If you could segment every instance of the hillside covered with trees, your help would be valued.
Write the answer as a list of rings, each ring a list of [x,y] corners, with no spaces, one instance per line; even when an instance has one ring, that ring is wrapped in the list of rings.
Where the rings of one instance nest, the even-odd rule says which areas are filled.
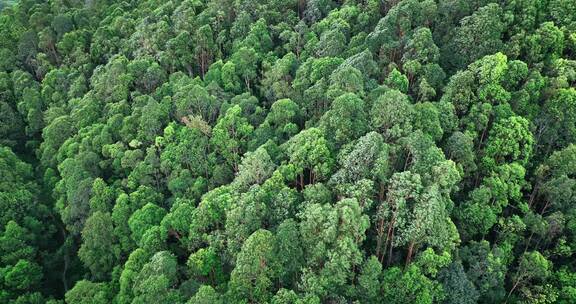
[[[0,0],[0,187],[0,304],[99,304],[270,303],[275,304],[370,303],[576,303],[576,0],[140,0]]]

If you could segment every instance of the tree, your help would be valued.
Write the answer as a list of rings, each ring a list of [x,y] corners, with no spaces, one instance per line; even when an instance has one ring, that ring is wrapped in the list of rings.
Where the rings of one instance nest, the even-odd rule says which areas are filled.
[[[37,183],[33,179],[33,169],[31,165],[24,162],[8,147],[0,147],[0,173],[3,177],[0,183],[0,205],[3,211],[0,217],[0,226],[2,231],[7,227],[9,222],[14,221],[14,224],[25,223],[27,219],[32,219],[42,214],[44,206],[38,203],[37,195],[40,190]],[[11,223],[12,228],[16,228]]]
[[[425,134],[429,135],[433,140],[437,142],[442,138],[444,131],[441,124],[440,119],[440,115],[439,111],[435,106],[435,105],[429,102],[425,102],[423,103],[419,103],[414,106],[415,114],[414,124],[414,128],[422,130]]]
[[[200,117],[207,122],[211,123],[215,121],[217,117],[220,104],[217,99],[210,95],[206,89],[200,85],[196,84],[190,84],[178,88],[173,97],[173,100],[175,104],[175,110],[176,118],[184,122],[188,116],[196,116]]]
[[[250,24],[249,31],[245,38],[237,45],[233,46],[236,48],[239,46],[249,46],[254,47],[257,52],[261,54],[265,53],[271,50],[273,46],[271,36],[268,30],[268,26],[266,23],[266,18],[261,18]]]
[[[362,256],[359,247],[365,239],[365,232],[369,226],[369,217],[363,214],[357,199],[342,199],[334,205],[313,203],[307,205],[301,214],[300,231],[306,259],[306,267],[303,271],[301,282],[303,290],[316,295],[322,299],[333,297],[342,293],[342,288],[350,282],[354,273],[350,270],[362,264]]]
[[[278,290],[278,291],[274,296],[271,301],[271,303],[278,304],[286,304],[297,303],[300,299],[300,297],[292,290],[282,288]],[[319,301],[317,298],[315,300]]]
[[[367,37],[367,44],[373,52],[377,52],[381,60],[381,65],[385,66],[393,62],[397,62],[402,56],[404,48],[413,35],[415,29],[422,26],[429,26],[432,21],[436,18],[437,12],[437,4],[433,1],[411,1],[393,1],[385,5],[387,12],[379,21],[374,29]]]
[[[388,255],[389,263],[392,256],[392,248],[408,245],[408,251],[405,264],[409,264],[413,255],[420,245],[426,244],[444,250],[452,249],[459,240],[458,234],[454,225],[447,214],[447,209],[451,203],[450,199],[443,191],[450,193],[451,185],[459,179],[456,171],[454,180],[446,179],[446,184],[434,184],[425,188],[419,175],[408,171],[396,173],[391,177],[386,202],[382,202],[377,213],[378,222],[377,227],[378,240],[377,247],[377,253],[382,259],[388,249]],[[446,172],[446,176],[453,174]],[[383,245],[385,250],[380,251]],[[446,187],[444,191],[441,187]]]
[[[298,280],[304,257],[303,252],[298,225],[293,219],[287,219],[279,225],[275,236],[276,238],[274,253],[278,262],[279,270],[278,276],[282,285],[288,287],[295,286]]]
[[[200,66],[200,75],[203,77],[211,63],[213,58],[216,47],[214,40],[214,34],[209,24],[199,27],[196,31],[195,39],[196,43],[196,47],[194,49],[194,54],[196,54],[196,60]]]
[[[446,268],[441,270],[438,276],[439,281],[442,282],[443,288],[446,295],[445,303],[455,303],[470,304],[477,303],[479,295],[475,287],[467,277],[462,265],[460,262],[453,262]]]
[[[197,293],[186,303],[195,304],[219,304],[223,303],[223,301],[221,295],[216,292],[211,286],[207,285],[203,285],[198,289]]]
[[[329,140],[330,140],[338,147],[355,139],[366,133],[367,125],[367,120],[364,111],[364,102],[353,93],[347,93],[336,98],[333,102],[330,109],[324,114],[320,120],[320,128]]]
[[[269,300],[272,295],[270,290],[274,280],[277,276],[277,271],[275,263],[274,248],[275,237],[271,232],[264,230],[257,230],[245,242],[238,256],[235,267],[231,274],[229,292],[230,300],[234,302],[242,302],[244,299],[252,302],[264,302]]]
[[[309,128],[309,129],[302,131],[290,139],[289,141],[282,145],[289,157],[290,163],[294,164],[298,169],[300,176],[300,186],[304,188],[304,170],[308,170],[309,174],[309,183],[314,183],[315,180],[327,177],[331,170],[332,160],[327,144],[327,142],[322,131],[316,128]]]
[[[397,90],[389,90],[376,100],[373,105],[370,114],[372,127],[379,132],[383,134],[386,139],[395,139],[407,135],[412,131],[413,107],[406,95]]]
[[[324,32],[321,34],[320,39],[316,48],[316,55],[319,57],[338,57],[343,51],[345,46],[346,38],[340,30],[336,29],[332,29]]]
[[[363,303],[377,303],[380,292],[381,285],[380,284],[380,278],[382,270],[382,266],[378,260],[377,256],[370,256],[364,263],[361,270],[360,274],[358,278],[358,293],[357,297],[362,300]]]
[[[262,187],[256,186],[251,188],[245,193],[239,195],[239,199],[230,206],[226,213],[225,233],[227,244],[227,252],[230,256],[231,263],[234,263],[243,245],[250,236],[262,226],[269,209],[263,196],[266,194]]]
[[[0,183],[0,206],[3,211],[0,217],[0,276],[1,280],[0,287],[2,291],[0,298],[4,301],[19,301],[23,302],[32,301],[43,302],[42,296],[38,291],[44,286],[46,280],[54,278],[49,272],[57,269],[44,268],[41,257],[50,257],[50,246],[59,246],[53,242],[56,226],[49,208],[40,201],[40,187],[35,181],[31,165],[23,162],[7,147],[0,147],[0,173],[3,177]]]
[[[155,90],[159,86],[166,80],[166,75],[164,70],[160,66],[157,62],[153,61],[149,58],[145,58],[134,60],[130,62],[127,66],[128,73],[131,74],[132,78],[134,79],[134,83],[138,89],[145,93],[149,93]]]
[[[265,148],[261,147],[253,152],[248,152],[243,156],[242,161],[239,167],[237,175],[234,181],[235,184],[242,188],[247,188],[254,184],[261,184],[268,178],[271,176],[275,168],[275,164],[270,157]]]
[[[431,303],[444,300],[444,294],[441,285],[435,281],[431,280],[422,274],[417,266],[411,265],[404,271],[397,267],[392,267],[385,270],[383,274],[381,291],[383,291],[382,298],[391,303],[404,303],[408,302],[427,303]]]
[[[576,132],[572,126],[574,121],[576,121],[576,113],[572,111],[572,106],[576,101],[576,90],[570,88],[568,89],[561,89],[555,92],[553,96],[544,104],[542,112],[538,121],[538,129],[536,133],[538,144],[548,148],[547,149],[561,148],[572,142]]]
[[[571,13],[571,10],[575,6],[570,1],[560,0],[551,1],[549,11],[550,9],[550,14],[553,20],[560,25],[568,25],[572,23],[575,19],[574,14],[563,14],[561,11],[566,10]]]
[[[92,186],[91,197],[89,202],[91,211],[94,212],[100,211],[101,212],[109,212],[111,211],[118,192],[116,188],[112,186],[108,186],[106,182],[101,178],[96,178]]]
[[[297,56],[291,52],[289,52],[281,58],[277,59],[273,66],[265,72],[262,79],[260,88],[262,95],[266,97],[269,102],[285,98],[290,98],[293,94],[293,89],[291,85],[293,79],[295,75],[297,64]]]
[[[244,82],[245,87],[249,92],[251,89],[251,84],[257,76],[257,68],[259,60],[260,60],[259,55],[253,48],[241,47],[232,55],[231,59],[235,66],[235,70],[237,74]]]
[[[513,284],[508,294],[508,298],[518,287],[523,287],[527,284],[533,281],[543,280],[550,275],[550,271],[551,263],[537,251],[527,252],[522,255],[520,259],[518,267],[513,277]]]
[[[150,258],[150,253],[147,253],[144,249],[138,248],[130,253],[120,276],[119,281],[120,289],[117,295],[119,303],[131,303],[134,296],[134,285],[137,277],[139,273]]]
[[[127,67],[129,62],[127,58],[123,56],[113,56],[106,66],[100,69],[97,69],[95,75],[93,75],[90,82],[94,88],[93,92],[96,99],[109,102],[118,102],[124,100],[126,100],[129,94],[129,86],[133,79],[131,75],[128,72]]]
[[[330,84],[327,93],[327,97],[331,99],[336,98],[346,93],[353,93],[363,97],[364,93],[364,77],[360,71],[344,61],[330,76]]]
[[[110,300],[110,291],[108,286],[104,283],[96,283],[89,281],[85,280],[81,280],[76,283],[73,288],[66,293],[65,297],[66,303],[77,304],[87,304],[91,303],[100,304],[108,303]]]
[[[128,224],[132,233],[132,238],[136,243],[140,243],[146,231],[152,227],[159,224],[166,213],[164,209],[152,203],[148,203],[138,210],[137,210],[129,217]]]
[[[11,147],[16,147],[18,143],[21,139],[23,135],[21,131],[23,122],[14,109],[8,104],[0,101],[0,136],[2,136],[2,141],[1,139],[0,144],[5,145]]]
[[[449,217],[446,210],[448,202],[442,196],[438,191],[438,187],[431,187],[422,194],[421,200],[413,207],[412,214],[413,222],[409,223],[405,228],[399,224],[397,228],[398,232],[398,236],[394,242],[396,246],[403,244],[408,244],[408,250],[406,263],[410,263],[414,250],[422,243],[426,243],[442,250],[448,250],[454,248],[459,241],[459,236],[455,226]],[[397,223],[402,223],[408,219],[400,219]]]
[[[454,160],[464,173],[465,176],[476,170],[475,157],[473,143],[473,139],[468,135],[464,133],[457,131],[452,134],[447,140],[444,151],[448,159]]]
[[[508,102],[511,97],[510,93],[504,89],[502,85],[508,69],[508,59],[503,53],[495,53],[497,54],[485,56],[469,65],[465,71],[460,71],[453,75],[450,80],[445,89],[445,94],[440,98],[444,101],[453,103],[457,114],[462,115],[471,112],[474,105],[479,109],[500,103]],[[486,123],[484,123],[481,128],[476,128],[476,133],[486,129]],[[477,103],[478,100],[483,103]]]
[[[298,125],[301,120],[301,112],[297,104],[293,101],[289,99],[280,99],[273,103],[264,121],[256,130],[254,136],[254,141],[250,145],[264,144],[267,140],[272,139],[276,142],[281,143],[285,142],[288,139],[299,132],[300,128]]]
[[[139,120],[139,124],[138,137],[141,141],[146,142],[150,142],[154,141],[156,137],[160,134],[163,128],[167,125],[169,118],[169,109],[170,107],[168,101],[166,99],[159,103],[152,99],[149,99],[148,103],[142,107],[142,113]]]
[[[547,62],[553,61],[561,56],[564,48],[564,36],[561,30],[555,26],[553,22],[543,22],[533,35],[526,38],[524,49],[526,60],[528,63]]]
[[[165,173],[170,175],[185,171],[189,172],[194,177],[200,177],[209,178],[211,175],[209,168],[213,161],[210,156],[212,148],[210,142],[211,128],[203,128],[204,124],[200,124],[197,126],[192,125],[192,121],[188,121],[191,126],[180,126],[173,124],[168,125],[164,130],[162,140],[158,141],[162,149],[160,156],[160,167]],[[184,194],[187,191],[183,189]]]
[[[120,250],[113,232],[113,221],[110,214],[97,211],[90,216],[87,220],[82,231],[82,236],[83,242],[79,250],[78,255],[82,261],[91,271],[95,278],[105,278],[112,269],[119,258]]]
[[[403,93],[407,93],[409,85],[409,81],[408,78],[396,69],[393,69],[388,75],[385,81],[385,84],[392,89],[397,90]]]
[[[201,248],[196,252],[191,255],[188,259],[187,265],[192,276],[199,279],[203,278],[207,278],[211,284],[216,285],[224,280],[222,266],[222,262],[216,251],[211,247],[206,248]]]
[[[574,192],[574,179],[570,177],[573,176],[575,167],[574,158],[572,154],[576,147],[572,144],[563,149],[556,151],[536,169],[536,182],[528,203],[531,208],[537,201],[541,194],[543,196],[544,204],[540,213],[542,214],[550,208],[553,210],[562,210],[563,212],[569,208]]]
[[[5,226],[5,231],[2,232],[0,239],[0,249],[2,253],[1,263],[4,265],[16,264],[19,260],[33,260],[37,252],[37,248],[33,247],[33,235],[26,228],[19,226],[15,221],[10,221]]]
[[[190,77],[194,76],[193,75],[193,64],[195,63],[196,57],[193,51],[194,47],[192,36],[188,31],[183,31],[175,37],[167,41],[167,47],[169,54],[163,61],[167,63],[165,64],[176,65],[180,68],[184,68]]]
[[[142,268],[135,278],[134,285],[134,298],[132,303],[170,303],[181,302],[181,298],[177,291],[171,288],[177,281],[177,262],[175,256],[166,251],[160,251],[153,255],[150,259]]]
[[[406,49],[401,59],[404,70],[408,76],[408,83],[415,83],[420,82],[421,86],[429,81],[426,80],[427,72],[433,65],[438,63],[440,56],[440,52],[433,39],[432,33],[428,27],[422,27],[415,30],[413,35],[410,40],[406,43]],[[428,77],[430,82],[434,83],[434,80],[430,77]],[[425,93],[421,91],[420,94],[422,95]],[[430,93],[430,95],[435,95],[435,91],[434,94]],[[418,79],[422,79],[419,82]],[[444,71],[440,68],[442,72]]]
[[[11,289],[23,291],[32,289],[38,285],[43,276],[42,268],[34,262],[31,262],[27,260],[19,260],[16,264],[7,267],[4,271],[3,278],[6,286]]]
[[[389,176],[391,169],[388,162],[389,152],[389,146],[384,141],[381,135],[375,132],[370,132],[358,139],[354,146],[347,150],[343,149],[339,158],[338,157],[340,168],[331,178],[331,182],[338,184],[353,183],[365,178],[370,178],[380,182],[382,187]]]
[[[485,149],[485,156],[482,160],[484,165],[488,168],[491,168],[495,165],[501,164],[504,162],[510,162],[517,161],[521,164],[527,163],[532,154],[534,140],[532,134],[529,129],[529,125],[528,121],[520,117],[511,117],[495,124],[491,130],[488,139]]]
[[[193,210],[191,223],[189,227],[190,248],[193,250],[198,249],[202,244],[204,242],[208,241],[209,236],[212,231],[217,231],[223,228],[226,222],[226,211],[233,206],[233,204],[237,199],[237,194],[228,186],[223,186],[214,189],[204,194],[197,208]]]
[[[468,278],[476,287],[480,295],[480,302],[484,302],[503,301],[506,295],[504,288],[504,280],[507,269],[502,252],[498,247],[491,248],[490,243],[486,241],[477,242],[473,241],[468,245],[460,249],[460,254],[464,266],[467,270],[466,274]]]
[[[223,84],[225,89],[235,93],[241,91],[241,81],[236,71],[237,70],[236,66],[232,61],[228,61],[222,66],[221,77]]]
[[[232,168],[233,168],[234,172],[238,172],[240,159],[241,155],[245,152],[247,142],[253,132],[253,128],[241,114],[241,110],[240,106],[236,105],[226,111],[225,115],[219,119],[213,130],[211,141],[214,146],[219,153]]]
[[[503,10],[498,4],[492,3],[480,8],[470,16],[462,18],[460,25],[455,31],[451,43],[447,44],[443,52],[444,60],[450,64],[451,68],[456,69],[461,68],[486,55],[494,53],[502,49],[503,44],[501,38],[505,28],[505,23],[503,19]]]

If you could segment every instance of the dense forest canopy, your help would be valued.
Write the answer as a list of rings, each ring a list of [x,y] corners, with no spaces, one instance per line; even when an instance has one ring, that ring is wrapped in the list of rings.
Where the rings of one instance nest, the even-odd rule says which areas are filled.
[[[0,178],[0,303],[97,303],[279,303],[576,303],[576,0],[175,0],[0,0]]]

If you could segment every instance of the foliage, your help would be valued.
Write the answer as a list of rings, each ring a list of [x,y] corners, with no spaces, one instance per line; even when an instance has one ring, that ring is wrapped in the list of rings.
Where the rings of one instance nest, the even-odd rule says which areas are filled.
[[[447,0],[281,1],[183,0],[161,1],[0,0],[0,303],[177,303],[576,303],[576,295],[576,47],[576,6],[574,0]]]

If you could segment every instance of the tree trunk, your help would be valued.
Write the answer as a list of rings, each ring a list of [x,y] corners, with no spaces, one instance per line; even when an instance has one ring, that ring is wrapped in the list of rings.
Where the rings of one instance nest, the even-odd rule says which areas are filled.
[[[299,19],[303,19],[303,12],[305,11],[306,5],[306,0],[299,0],[298,3],[298,9]]]
[[[248,77],[243,78],[245,79],[245,84],[249,92],[250,90],[250,81]]]
[[[63,247],[64,245],[63,254],[63,258],[64,262],[63,269],[61,276],[62,284],[63,284],[64,292],[68,292],[67,273],[67,269],[68,271],[70,261],[68,253],[68,248],[66,244],[66,232],[64,228],[65,227],[60,227],[61,229],[61,233],[64,239],[64,242]]]
[[[531,232],[531,233],[526,243],[525,250],[524,248],[524,253],[526,253],[528,249],[532,238],[533,238],[534,232]]]
[[[530,196],[529,201],[529,208],[531,208],[533,204],[534,200],[535,200],[539,190],[540,183],[538,181],[534,187],[534,188]]]
[[[383,202],[384,196],[385,187],[384,182],[383,184],[381,181],[380,186],[378,197],[379,202]]]
[[[410,246],[409,244],[408,252],[405,264],[405,268],[410,264],[412,257],[415,244],[415,241],[411,241]]]
[[[488,129],[489,122],[486,127],[484,129],[481,135],[481,138],[479,140],[477,150],[480,150],[481,147],[485,136]]]
[[[548,201],[546,201],[546,203],[540,213],[541,216],[543,216],[543,215],[550,205],[550,202]]]
[[[382,264],[384,254],[381,254],[380,252],[382,245],[382,241],[384,225],[384,218],[381,218],[378,224],[377,229],[377,238],[376,251],[376,255],[379,259]],[[386,247],[384,250],[385,253],[386,249]]]
[[[200,59],[201,67],[201,76],[203,79],[206,71],[207,61],[207,56],[205,51],[202,51],[201,56],[201,61]]]
[[[407,171],[406,170],[409,164],[411,156],[411,152],[409,152],[405,160],[404,168],[403,171]]]
[[[387,267],[389,267],[392,261],[393,246],[394,232],[394,227],[392,227],[392,229],[390,237],[390,241],[389,254],[387,262]]]
[[[519,284],[521,280],[517,280],[508,294],[506,300],[507,301],[509,297],[510,297],[513,292],[517,287]]]

